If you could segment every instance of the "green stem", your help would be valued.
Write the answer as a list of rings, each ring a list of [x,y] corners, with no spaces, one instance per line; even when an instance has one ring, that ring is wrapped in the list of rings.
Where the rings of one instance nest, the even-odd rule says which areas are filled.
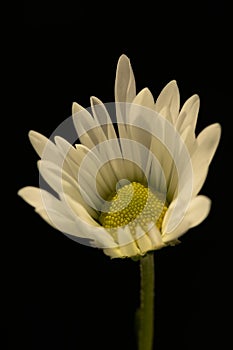
[[[140,308],[137,315],[138,317],[138,350],[152,350],[153,344],[154,322],[154,257],[153,253],[149,253],[144,256],[140,258],[140,269],[141,279],[140,302]]]

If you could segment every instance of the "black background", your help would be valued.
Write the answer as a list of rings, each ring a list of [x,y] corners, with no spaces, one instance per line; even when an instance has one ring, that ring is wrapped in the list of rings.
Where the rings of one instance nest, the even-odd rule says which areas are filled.
[[[32,129],[49,136],[58,125],[71,114],[72,101],[76,101],[85,107],[89,107],[89,96],[95,95],[105,102],[113,101],[113,90],[117,60],[122,53],[129,55],[134,70],[138,91],[147,85],[156,97],[163,86],[172,79],[176,79],[181,92],[181,104],[195,92],[202,98],[197,128],[197,133],[211,123],[218,122],[224,127],[221,142],[211,166],[207,180],[201,192],[212,199],[212,208],[208,219],[182,237],[182,245],[155,252],[155,349],[160,350],[179,348],[179,350],[210,349],[214,346],[223,349],[231,348],[228,319],[233,311],[230,301],[231,251],[230,247],[231,235],[229,202],[231,186],[228,164],[231,156],[228,119],[232,118],[230,78],[230,19],[224,2],[208,1],[204,5],[193,3],[180,4],[174,3],[133,3],[130,11],[126,9],[126,4],[118,2],[104,6],[87,3],[75,5],[68,2],[64,5],[48,3],[24,2],[24,34],[22,38],[22,100],[21,115],[16,118],[16,137],[18,150],[16,160],[17,174],[15,191],[26,185],[38,186],[37,157],[28,140],[27,133]],[[16,236],[11,247],[13,268],[10,274],[9,309],[9,348],[16,349],[22,344],[24,349],[57,349],[61,350],[86,349],[136,349],[134,329],[134,313],[138,304],[139,284],[138,264],[129,260],[111,260],[98,250],[76,244],[41,220],[26,203],[14,194],[16,219],[12,222]]]

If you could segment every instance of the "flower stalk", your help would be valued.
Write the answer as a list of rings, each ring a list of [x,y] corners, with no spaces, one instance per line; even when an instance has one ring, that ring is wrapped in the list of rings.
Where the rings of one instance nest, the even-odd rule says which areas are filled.
[[[153,345],[154,325],[154,253],[148,253],[140,258],[140,276],[141,280],[140,299],[140,307],[137,313],[138,339],[138,350],[152,350]]]

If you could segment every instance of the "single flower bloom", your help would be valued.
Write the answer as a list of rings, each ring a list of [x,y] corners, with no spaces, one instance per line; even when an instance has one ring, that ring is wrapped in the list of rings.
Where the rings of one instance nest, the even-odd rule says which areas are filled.
[[[86,110],[77,103],[73,104],[73,121],[80,143],[73,145],[60,136],[55,135],[54,141],[34,131],[29,132],[30,141],[41,159],[38,163],[39,172],[53,191],[48,191],[42,188],[28,187],[22,188],[18,193],[24,200],[34,207],[36,212],[48,223],[78,242],[103,249],[106,254],[113,258],[144,256],[147,252],[178,243],[180,236],[203,221],[209,213],[211,202],[206,196],[198,195],[205,181],[210,163],[218,145],[220,137],[220,125],[216,123],[207,127],[196,137],[195,130],[199,108],[199,97],[195,94],[187,100],[181,109],[179,91],[175,80],[168,83],[155,101],[149,89],[145,88],[136,95],[136,86],[133,72],[128,58],[123,54],[118,61],[115,84],[115,103],[106,105],[95,97],[91,97],[91,111]]]

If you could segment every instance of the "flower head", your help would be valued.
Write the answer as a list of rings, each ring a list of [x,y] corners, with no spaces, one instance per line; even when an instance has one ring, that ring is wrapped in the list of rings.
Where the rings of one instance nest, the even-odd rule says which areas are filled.
[[[220,124],[214,124],[207,127],[196,137],[195,130],[199,106],[199,97],[194,95],[188,99],[180,110],[179,90],[175,81],[168,83],[155,101],[149,89],[145,88],[137,94],[134,75],[128,58],[123,54],[118,62],[115,85],[115,102],[105,105],[95,97],[91,97],[91,108],[87,110],[74,102],[72,116],[79,143],[73,146],[75,139],[70,142],[58,135],[57,129],[49,139],[34,131],[29,132],[30,141],[41,159],[38,164],[40,174],[57,195],[57,197],[44,188],[26,187],[17,192],[24,200],[34,207],[36,212],[52,226],[79,242],[103,249],[106,254],[112,257],[133,257],[143,255],[149,251],[176,244],[180,236],[193,227],[201,223],[208,216],[211,201],[206,197],[198,194],[206,178],[209,166],[218,145],[220,137]],[[58,129],[70,139],[66,122]]]

